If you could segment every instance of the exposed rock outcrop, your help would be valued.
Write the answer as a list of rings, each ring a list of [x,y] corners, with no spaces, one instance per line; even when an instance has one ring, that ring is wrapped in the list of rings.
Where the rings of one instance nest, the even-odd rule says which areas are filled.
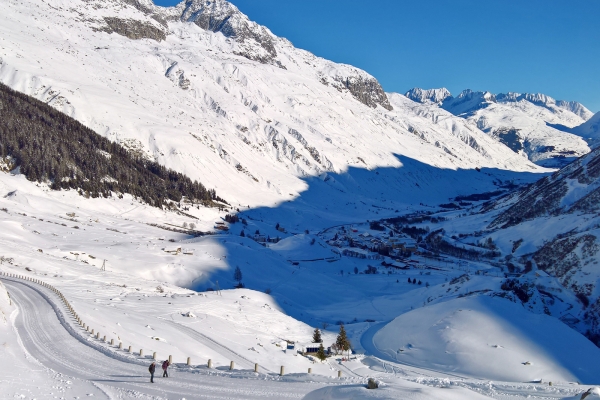
[[[106,24],[106,26],[97,30],[109,33],[116,33],[130,39],[135,40],[146,38],[155,40],[159,42],[165,40],[166,40],[166,34],[164,29],[161,29],[148,22],[131,19],[124,19],[113,17],[103,17]]]
[[[274,42],[275,38],[268,29],[251,21],[232,4],[223,0],[187,0],[180,16],[180,20],[194,23],[205,30],[221,33],[225,36],[246,45],[238,54],[252,60],[264,63],[274,63],[277,53]]]

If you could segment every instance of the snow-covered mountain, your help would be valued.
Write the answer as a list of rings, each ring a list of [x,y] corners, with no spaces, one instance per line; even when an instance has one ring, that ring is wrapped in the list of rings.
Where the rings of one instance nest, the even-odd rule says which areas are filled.
[[[2,278],[20,310],[0,295],[0,305],[11,350],[22,342],[29,354],[0,353],[0,360],[27,374],[31,359],[61,373],[58,378],[32,373],[33,387],[70,386],[76,376],[77,395],[101,393],[96,379],[118,370],[127,372],[115,380],[102,381],[102,390],[121,398],[194,395],[208,388],[222,398],[272,396],[284,387],[284,395],[309,398],[364,397],[363,383],[371,375],[387,381],[375,395],[384,398],[453,398],[579,396],[584,388],[566,382],[592,383],[598,375],[598,350],[581,333],[596,341],[597,255],[591,238],[598,226],[595,208],[573,211],[554,207],[555,213],[537,214],[510,225],[489,225],[517,203],[535,203],[523,193],[504,197],[480,210],[479,204],[539,179],[551,172],[512,150],[466,114],[482,112],[495,121],[501,111],[534,127],[547,117],[552,125],[577,126],[589,117],[584,106],[539,97],[466,92],[454,99],[447,90],[384,93],[376,78],[352,66],[333,63],[298,48],[250,20],[225,0],[187,0],[171,8],[156,7],[151,0],[8,0],[0,3],[0,82],[40,99],[131,151],[138,158],[155,161],[199,181],[229,202],[189,204],[189,196],[165,209],[153,207],[134,191],[89,197],[74,190],[53,190],[48,181],[28,181],[10,158],[0,159],[0,271],[45,280],[60,289],[88,323],[108,336],[95,338],[72,321],[52,320],[52,294]],[[322,327],[325,341],[334,342],[339,323],[343,323],[358,354],[350,361],[317,362],[288,349],[288,343],[309,344],[314,327]],[[139,350],[174,356],[176,373],[170,390],[129,384],[138,378],[137,368],[148,361]],[[565,176],[568,204],[575,204],[574,194],[593,193],[593,152]],[[59,344],[86,356],[87,364],[58,348]],[[564,259],[557,264],[549,242],[557,243]],[[295,384],[275,373],[284,365]],[[554,379],[554,386],[532,382],[540,379]],[[99,181],[114,183],[116,176],[102,176]],[[134,164],[122,162],[122,175]],[[262,370],[258,376],[252,372],[256,361]],[[577,245],[561,246],[566,237]],[[216,369],[204,367],[210,357]],[[563,195],[544,191],[540,197]],[[232,359],[239,370],[228,370]],[[10,376],[9,383],[26,380]],[[73,336],[65,327],[79,329]]]
[[[213,188],[229,201],[247,206],[272,204],[295,197],[306,188],[305,179],[327,173],[344,174],[353,168],[372,170],[379,167],[401,167],[398,156],[405,156],[427,165],[455,170],[480,168],[540,172],[544,171],[491,138],[470,122],[442,110],[430,110],[407,101],[400,95],[386,95],[372,75],[351,66],[337,64],[296,48],[288,41],[251,21],[227,1],[187,1],[170,8],[156,7],[149,1],[26,0],[22,2],[3,2],[0,6],[0,80],[12,88],[34,96],[65,112],[101,134]]]
[[[582,124],[578,126],[573,128],[572,132],[582,137],[589,142],[592,146],[596,147],[600,141],[600,112],[598,112]]]
[[[592,143],[584,133],[574,128],[588,121],[594,115],[580,103],[573,101],[556,100],[544,94],[516,93],[511,92],[496,94],[488,92],[465,90],[454,98],[446,88],[426,90],[415,88],[407,91],[406,96],[417,102],[439,106],[456,115],[473,122],[482,130],[520,154],[541,165],[550,166],[561,166],[588,152]]]
[[[466,248],[494,250],[495,254],[488,257],[489,261],[511,276],[503,284],[501,290],[488,285],[485,289],[492,293],[512,300],[535,312],[548,314],[561,319],[600,345],[600,274],[598,268],[600,257],[600,218],[598,214],[600,199],[600,150],[598,148],[558,171],[517,192],[484,204],[480,211],[467,216],[458,211],[441,226],[443,230],[436,233],[436,242],[429,237],[426,241],[430,249],[439,242],[446,243],[445,252],[449,255]]]

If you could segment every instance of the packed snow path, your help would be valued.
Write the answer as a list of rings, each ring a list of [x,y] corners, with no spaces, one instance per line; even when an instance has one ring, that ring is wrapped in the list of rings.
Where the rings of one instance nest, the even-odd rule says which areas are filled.
[[[301,398],[306,394],[323,386],[317,383],[278,382],[276,377],[258,376],[248,373],[235,373],[225,376],[210,375],[206,370],[191,373],[180,369],[170,368],[170,378],[162,378],[160,365],[157,365],[154,385],[149,382],[148,367],[150,360],[144,365],[125,362],[102,353],[87,345],[70,334],[57,315],[60,311],[49,303],[50,292],[33,284],[2,278],[19,310],[14,323],[24,347],[30,355],[52,370],[71,377],[94,386],[99,395],[114,392],[141,393],[168,398],[224,398],[251,399],[267,397],[274,398]]]

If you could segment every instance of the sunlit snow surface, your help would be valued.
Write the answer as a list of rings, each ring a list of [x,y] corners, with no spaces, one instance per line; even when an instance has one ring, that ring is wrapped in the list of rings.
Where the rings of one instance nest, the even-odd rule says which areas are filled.
[[[446,356],[435,335],[421,335],[423,326],[402,333],[418,336],[425,351],[408,366],[383,352],[339,363],[339,357],[322,364],[285,349],[285,339],[308,345],[314,328],[328,322],[324,335],[326,346],[334,342],[338,320],[346,323],[350,338],[359,353],[403,345],[397,336],[382,344],[376,338],[394,329],[394,318],[408,318],[438,306],[452,308],[458,295],[500,285],[501,277],[477,276],[447,296],[447,280],[465,273],[451,266],[427,276],[414,269],[391,275],[353,274],[354,268],[363,271],[372,261],[338,257],[321,239],[326,228],[433,208],[455,196],[495,190],[504,183],[530,183],[546,172],[498,143],[471,123],[437,108],[415,103],[400,95],[389,95],[394,111],[367,108],[347,93],[320,82],[323,77],[369,74],[349,66],[335,64],[296,49],[284,40],[276,41],[279,57],[286,70],[232,55],[235,45],[224,37],[185,23],[170,23],[168,40],[159,43],[148,39],[137,41],[92,30],[103,16],[146,19],[142,14],[117,2],[8,0],[0,4],[0,81],[50,103],[107,137],[203,182],[244,212],[248,225],[235,224],[229,233],[194,238],[152,226],[177,227],[194,222],[200,231],[211,231],[225,212],[195,207],[188,212],[197,219],[148,207],[131,198],[86,199],[73,192],[53,192],[18,175],[0,174],[0,253],[3,271],[34,276],[58,287],[90,325],[111,339],[133,346],[134,354],[124,354],[105,343],[84,351],[88,359],[68,350],[91,338],[80,330],[71,336],[52,314],[46,301],[14,283],[5,282],[22,302],[22,315],[0,289],[1,326],[0,363],[10,366],[0,377],[0,392],[12,398],[216,398],[305,397],[309,399],[346,398],[572,398],[588,388],[568,381],[596,382],[581,373],[577,353],[554,348],[549,340],[530,345],[530,337],[514,335],[514,347],[528,350],[522,355],[507,351],[501,362],[509,370],[505,376],[492,369],[473,369],[483,360]],[[173,384],[149,387],[146,365],[150,351],[183,365],[191,356],[193,371],[180,364],[172,375]],[[585,347],[580,336],[551,319],[559,338]],[[266,248],[247,237],[257,231],[284,240]],[[474,352],[498,333],[482,330],[473,349],[463,340],[460,347]],[[247,289],[232,289],[234,267],[240,266]],[[371,392],[363,388],[368,376],[382,380],[381,388]],[[43,309],[48,328],[40,328],[31,312]],[[407,277],[422,279],[431,286],[407,284]],[[505,326],[491,314],[486,316],[491,326]],[[108,379],[94,370],[114,368]],[[491,266],[474,262],[470,267],[489,271]],[[70,375],[89,373],[97,376],[74,380]],[[262,369],[258,377],[251,372],[256,361]],[[201,367],[212,358],[216,371]],[[227,371],[232,359],[238,367],[234,374]],[[547,356],[562,350],[559,362]],[[181,76],[190,81],[188,89],[181,87]],[[277,375],[282,364],[287,370],[283,379]],[[455,326],[465,331],[468,327],[459,320]],[[33,328],[31,332],[15,330],[17,326]],[[535,363],[526,368],[524,354]],[[593,359],[585,371],[596,371]],[[23,340],[29,332],[39,340]],[[147,356],[135,356],[141,347]],[[526,383],[539,377],[544,383]],[[274,230],[278,221],[285,232]],[[182,247],[180,254],[167,251]]]

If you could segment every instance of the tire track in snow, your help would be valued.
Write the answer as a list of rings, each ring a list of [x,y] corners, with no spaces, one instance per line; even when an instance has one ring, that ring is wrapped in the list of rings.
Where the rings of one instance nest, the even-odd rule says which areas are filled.
[[[19,311],[16,315],[14,326],[25,349],[32,357],[48,368],[77,380],[91,383],[107,393],[109,387],[118,393],[117,397],[137,397],[142,393],[163,398],[218,399],[301,398],[307,393],[324,385],[314,383],[278,382],[278,377],[270,376],[258,379],[252,374],[240,371],[226,373],[215,370],[179,368],[173,378],[157,378],[154,385],[150,385],[147,367],[149,360],[120,359],[115,351],[108,350],[111,354],[103,352],[100,345],[77,334],[65,319],[62,312],[52,299],[52,294],[27,282],[2,278],[11,295]]]

